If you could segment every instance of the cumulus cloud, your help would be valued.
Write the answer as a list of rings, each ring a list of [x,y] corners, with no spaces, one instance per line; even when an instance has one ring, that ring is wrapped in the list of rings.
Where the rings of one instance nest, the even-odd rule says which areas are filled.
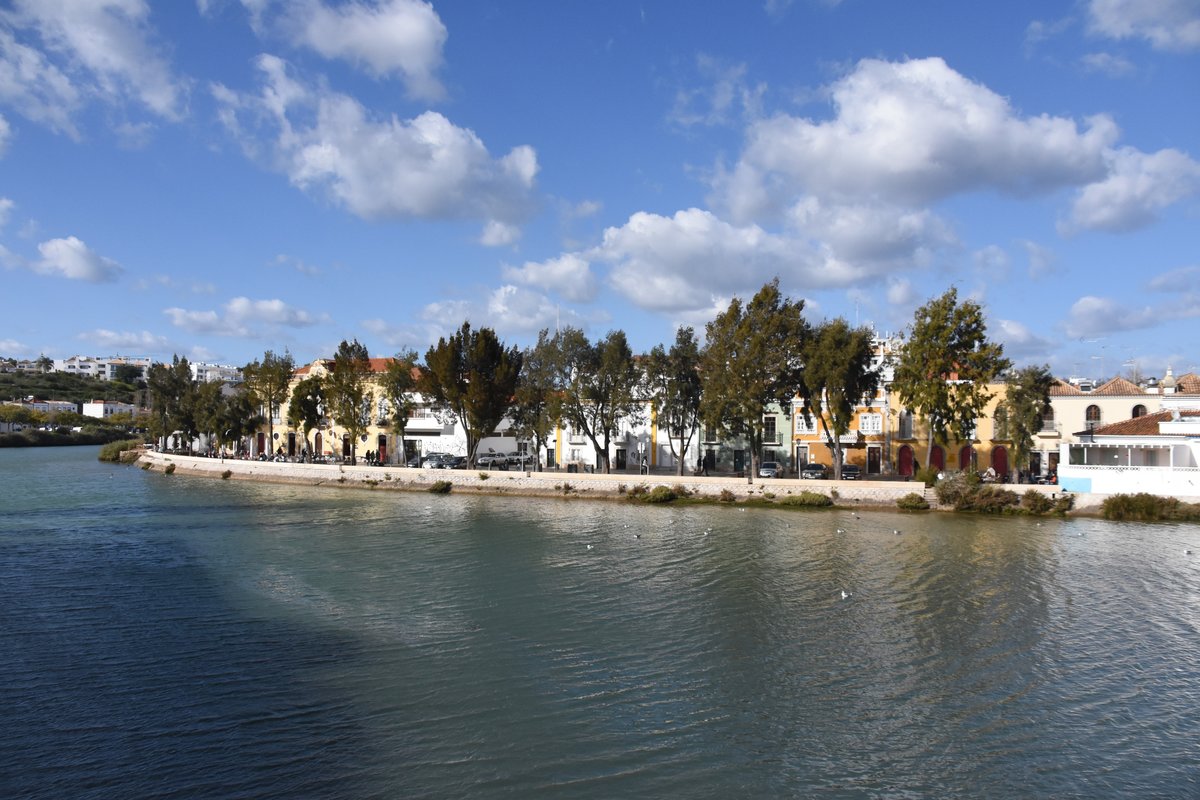
[[[162,118],[177,119],[183,115],[186,91],[152,41],[156,35],[149,25],[150,7],[145,0],[14,0],[12,10],[3,16],[11,31],[37,38],[42,50],[27,42],[16,42],[10,33],[6,45],[13,44],[16,49],[3,48],[4,72],[10,74],[0,78],[0,86],[7,86],[6,77],[31,78],[30,86],[18,95],[18,109],[69,133],[72,129],[67,123],[81,88],[110,102],[121,103],[131,99]]]
[[[1123,306],[1111,299],[1094,296],[1085,296],[1073,303],[1064,325],[1069,337],[1082,338],[1107,335],[1116,332],[1142,329],[1152,327],[1160,318],[1153,308],[1132,309]]]
[[[587,302],[594,298],[597,289],[596,282],[588,261],[576,254],[566,254],[560,257],[541,262],[527,262],[521,267],[504,266],[503,274],[506,280],[554,292],[569,300],[580,302]]]
[[[1178,293],[1179,292],[1200,292],[1200,266],[1189,266],[1170,271],[1157,275],[1148,282],[1147,288],[1153,291]]]
[[[270,145],[272,163],[299,188],[322,191],[355,214],[367,219],[428,218],[475,218],[515,225],[528,212],[538,164],[534,149],[522,145],[495,159],[473,131],[456,126],[438,112],[427,112],[409,120],[373,118],[354,98],[324,89],[311,88],[292,78],[284,61],[272,56],[261,56],[258,65],[265,80],[260,95],[241,95],[219,85],[212,89],[227,128],[242,141],[251,156],[261,144],[251,134],[253,126],[262,125],[274,138]]]
[[[325,58],[344,60],[363,68],[376,77],[401,76],[411,97],[433,100],[441,99],[445,91],[435,74],[442,64],[442,54],[448,31],[430,3],[419,0],[381,0],[375,3],[349,2],[336,7],[314,0],[287,3],[285,18],[292,21],[292,34],[296,42],[314,50]]]
[[[830,88],[836,116],[824,122],[781,114],[750,125],[744,151],[732,171],[717,176],[719,198],[739,221],[778,208],[800,193],[838,202],[871,200],[906,205],[926,203],[961,192],[986,189],[1024,195],[1088,183],[1105,177],[1105,152],[1118,135],[1115,124],[1106,116],[1091,117],[1082,128],[1074,120],[1046,115],[1022,117],[1005,98],[953,71],[940,57],[894,63],[867,59]]]
[[[163,352],[173,349],[167,338],[147,331],[135,332],[121,332],[104,329],[96,329],[79,334],[77,338],[87,342],[99,349],[112,352],[131,351],[144,353]]]
[[[1200,7],[1192,0],[1091,0],[1087,5],[1087,19],[1089,28],[1093,33],[1116,39],[1143,39],[1156,49],[1182,51],[1200,49]]]
[[[17,41],[12,31],[0,28],[0,100],[16,109],[22,116],[78,140],[79,133],[71,117],[81,105],[80,92],[68,76],[52,63],[38,50]]]
[[[244,297],[235,297],[226,303],[221,314],[214,310],[188,310],[176,307],[163,310],[174,326],[199,334],[250,337],[262,335],[262,331],[283,328],[303,328],[319,324],[327,320],[327,315],[313,315],[308,312],[291,306],[279,299],[255,300]]]
[[[826,244],[838,259],[861,264],[887,265],[902,262],[907,266],[929,264],[936,252],[957,245],[957,237],[945,221],[928,209],[911,209],[879,203],[824,203],[816,197],[808,196],[800,200],[788,210],[786,220],[795,230]]]
[[[40,274],[96,283],[116,281],[124,269],[115,261],[97,254],[78,238],[72,236],[67,238],[52,239],[37,245],[42,258],[30,264],[34,271]]]
[[[513,244],[520,238],[520,230],[517,226],[504,223],[494,220],[490,220],[485,225],[481,233],[479,241],[485,246],[494,247],[501,247]]]
[[[1081,189],[1074,200],[1069,219],[1059,225],[1062,233],[1072,233],[1082,229],[1103,230],[1116,232],[1132,230],[1153,222],[1161,211],[1170,205],[1200,190],[1200,164],[1178,150],[1164,149],[1150,155],[1130,148],[1123,148],[1110,155],[1111,166],[1107,177]]]
[[[1044,357],[1053,351],[1056,343],[1035,334],[1023,323],[1011,320],[1002,319],[997,321],[997,328],[996,337],[1004,346],[1006,355],[1019,359],[1029,359],[1037,357]]]

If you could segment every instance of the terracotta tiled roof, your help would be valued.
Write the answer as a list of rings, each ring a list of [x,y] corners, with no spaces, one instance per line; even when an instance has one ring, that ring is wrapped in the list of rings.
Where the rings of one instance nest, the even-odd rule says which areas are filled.
[[[1052,396],[1076,396],[1086,394],[1075,386],[1059,379],[1056,379],[1055,383],[1051,386],[1049,394]]]
[[[1098,396],[1118,396],[1141,395],[1147,394],[1140,387],[1125,378],[1118,377],[1114,377],[1102,385],[1094,389],[1090,394]]]
[[[1176,393],[1200,394],[1200,375],[1193,373],[1188,373],[1178,378],[1176,382]]]
[[[1172,419],[1172,411],[1164,411],[1098,427],[1091,431],[1091,435],[1132,436],[1184,435],[1182,434],[1160,434],[1159,424]],[[1195,417],[1200,418],[1200,410],[1184,410],[1180,412],[1181,417]],[[1078,435],[1085,435],[1089,432],[1082,432]]]

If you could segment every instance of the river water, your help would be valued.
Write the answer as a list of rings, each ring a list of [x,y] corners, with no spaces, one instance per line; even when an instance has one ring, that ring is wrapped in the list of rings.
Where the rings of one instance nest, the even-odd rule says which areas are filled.
[[[422,797],[1198,797],[1200,787],[1200,526],[838,511],[749,510],[289,487],[165,475],[97,462],[95,448],[0,450],[0,796],[61,798]]]

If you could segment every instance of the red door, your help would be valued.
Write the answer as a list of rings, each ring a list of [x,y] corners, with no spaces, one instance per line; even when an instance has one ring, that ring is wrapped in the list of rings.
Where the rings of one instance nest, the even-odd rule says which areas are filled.
[[[386,436],[380,435],[378,438],[378,447],[377,460],[379,464],[387,464],[387,443]]]
[[[1008,473],[1009,469],[1007,451],[1004,446],[998,446],[992,450],[992,467],[998,476],[1004,478]]]
[[[930,466],[940,471],[944,471],[945,467],[945,451],[941,446],[935,445],[932,449],[930,457]]]
[[[913,466],[913,449],[908,445],[902,445],[899,451],[898,462],[898,471],[901,476],[911,477],[914,473]]]

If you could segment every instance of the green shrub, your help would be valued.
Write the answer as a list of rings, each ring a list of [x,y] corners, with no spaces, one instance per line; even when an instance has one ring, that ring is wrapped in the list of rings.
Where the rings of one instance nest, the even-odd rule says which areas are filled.
[[[959,508],[976,493],[980,485],[978,474],[966,472],[961,472],[947,476],[942,480],[936,482],[935,491],[939,503]]]
[[[489,479],[490,475],[486,472],[482,471],[478,473],[478,477],[481,481],[485,481]]]
[[[692,492],[682,485],[677,483],[671,489],[671,490],[677,498],[686,498],[691,496]]]
[[[1054,502],[1043,493],[1033,489],[1028,489],[1021,498],[1021,507],[1030,514],[1041,515],[1049,513],[1054,507]]]
[[[176,469],[176,464],[171,463],[166,466],[164,470],[164,474],[169,475],[174,473]]]
[[[1145,493],[1131,494],[1119,494],[1106,498],[1102,505],[1102,516],[1106,519],[1120,521],[1200,521],[1200,505],[1184,503],[1173,497],[1162,497]]]
[[[570,494],[575,489],[571,484],[567,482],[563,482],[561,486],[561,490],[564,495]]]
[[[653,488],[644,498],[645,502],[652,503],[662,503],[674,501],[678,497],[670,487],[660,485]]]
[[[623,495],[627,493],[627,488],[626,484],[620,483],[617,488],[617,492],[619,495]]]
[[[449,494],[452,489],[452,484],[450,481],[442,480],[438,480],[431,485],[428,490],[430,493],[441,494]]]
[[[910,493],[897,500],[897,506],[903,510],[928,510],[930,506],[922,494],[916,493]]]
[[[141,447],[142,441],[135,439],[126,439],[112,442],[103,446],[101,449],[98,457],[100,461],[111,462],[117,462],[121,461],[121,453],[127,451],[134,451]],[[136,456],[129,461],[136,460]]]
[[[731,503],[736,501],[736,496],[730,489],[722,489],[719,496],[720,502]]]
[[[781,504],[791,507],[828,507],[833,505],[833,500],[828,496],[817,492],[803,491],[800,494],[788,496],[781,500]]]
[[[1058,514],[1065,514],[1073,509],[1074,505],[1074,495],[1067,493],[1062,493],[1055,501],[1055,506],[1054,511]]]
[[[233,471],[228,469],[224,471],[221,476],[223,480],[228,480],[231,476]]]
[[[937,482],[938,469],[931,467],[926,467],[917,469],[914,476],[914,480],[921,482],[927,487],[933,487]]]
[[[636,485],[629,490],[629,496],[635,498],[643,496],[649,492],[649,488],[647,484],[642,483]]]
[[[776,497],[775,493],[767,491],[763,491],[762,495],[765,499],[772,500]]]
[[[1020,504],[1020,498],[1014,491],[991,485],[984,485],[971,494],[965,497],[955,506],[956,510],[973,511],[984,513],[1009,513],[1016,510]]]

